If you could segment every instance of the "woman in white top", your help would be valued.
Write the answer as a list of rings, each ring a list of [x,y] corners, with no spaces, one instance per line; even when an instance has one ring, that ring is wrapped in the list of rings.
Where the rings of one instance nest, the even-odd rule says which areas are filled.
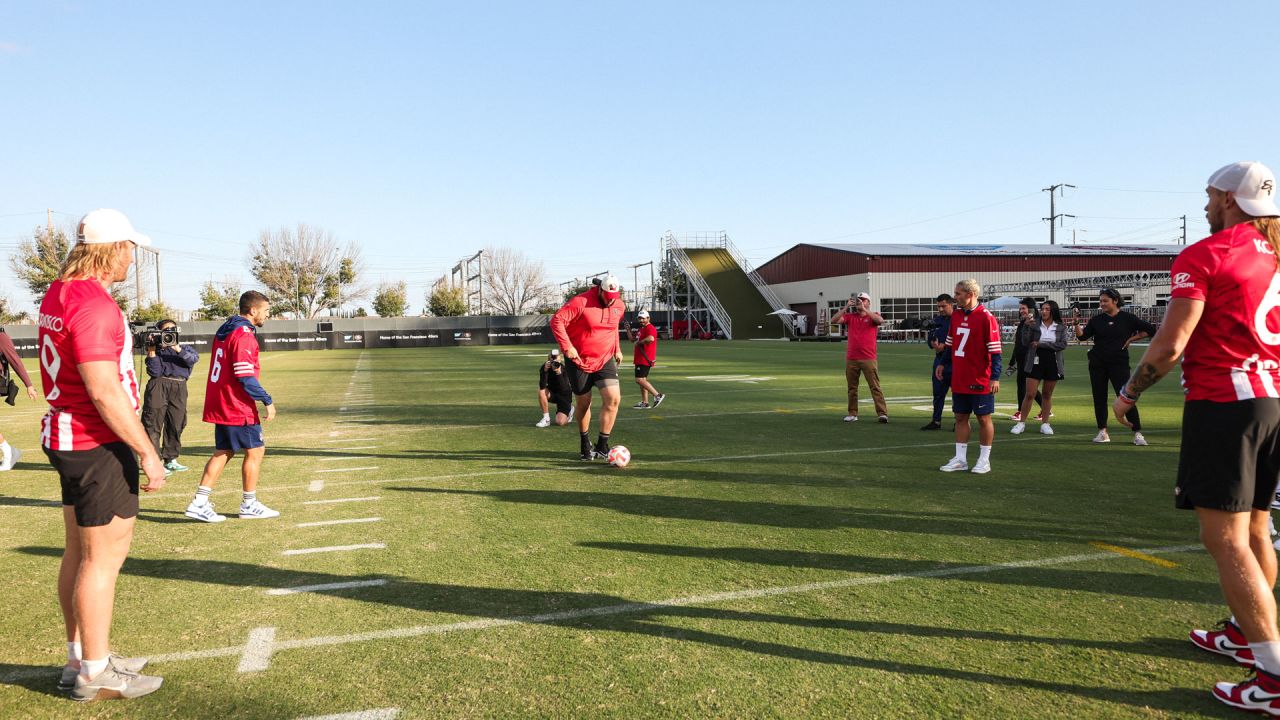
[[[1049,422],[1052,406],[1052,397],[1056,383],[1064,377],[1063,353],[1069,338],[1062,321],[1059,305],[1055,301],[1049,300],[1041,304],[1039,311],[1040,319],[1031,338],[1030,346],[1025,358],[1023,370],[1028,374],[1026,393],[1021,409],[1022,417],[1026,418],[1037,389],[1042,392],[1042,416],[1041,433],[1047,435],[1054,434]],[[1014,434],[1020,434],[1025,431],[1025,422],[1020,421],[1010,430]]]

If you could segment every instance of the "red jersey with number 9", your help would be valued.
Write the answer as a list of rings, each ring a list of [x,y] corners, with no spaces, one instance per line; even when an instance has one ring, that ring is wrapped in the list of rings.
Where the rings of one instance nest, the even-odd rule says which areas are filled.
[[[1182,368],[1182,382],[1188,400],[1230,402],[1267,397],[1280,398],[1280,280],[1275,252],[1268,240],[1250,224],[1242,223],[1216,233],[1186,248],[1173,263],[1171,297],[1204,301],[1203,315],[1186,345]]]
[[[121,441],[99,414],[88,393],[77,365],[89,362],[112,362],[118,366],[118,378],[135,411],[139,408],[138,382],[131,354],[132,344],[124,314],[99,281],[92,279],[56,280],[51,284],[40,305],[38,334],[42,385],[51,410],[42,418],[42,447],[59,451],[91,450],[101,445]]]
[[[991,388],[992,355],[1000,355],[1002,351],[999,321],[987,311],[984,305],[979,304],[974,309],[967,312],[958,307],[950,316],[950,327],[946,343],[951,352],[952,363],[952,392],[962,394],[990,394]]]
[[[216,335],[211,348],[211,356],[203,416],[203,422],[237,426],[260,424],[257,405],[242,385],[240,378],[260,376],[259,347],[253,326],[249,321],[239,317],[233,317],[221,328],[230,330],[224,335]]]

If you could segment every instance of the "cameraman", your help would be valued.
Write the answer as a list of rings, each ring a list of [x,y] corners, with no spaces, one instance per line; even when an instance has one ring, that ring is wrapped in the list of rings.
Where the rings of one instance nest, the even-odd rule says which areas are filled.
[[[155,331],[147,331],[145,369],[150,379],[146,385],[141,419],[153,445],[160,454],[167,474],[189,470],[177,461],[181,448],[180,438],[187,421],[187,384],[192,368],[198,362],[198,353],[194,348],[176,342],[171,346],[160,343],[162,333],[177,333],[178,327],[175,321],[166,318],[155,325]]]
[[[553,401],[557,409],[555,424],[562,427],[572,421],[574,416],[573,395],[568,379],[563,370],[563,360],[558,347],[550,351],[547,361],[540,368],[539,390],[538,394],[540,406],[543,413],[542,418],[535,426],[541,428],[548,427],[551,423],[549,412],[549,403]]]

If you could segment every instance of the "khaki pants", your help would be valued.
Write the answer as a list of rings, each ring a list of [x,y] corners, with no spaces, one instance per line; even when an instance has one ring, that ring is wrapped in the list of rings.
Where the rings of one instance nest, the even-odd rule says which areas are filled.
[[[856,416],[858,412],[858,386],[860,375],[865,377],[872,396],[877,415],[887,416],[887,406],[880,385],[876,360],[846,360],[846,377],[848,389],[848,414]]]

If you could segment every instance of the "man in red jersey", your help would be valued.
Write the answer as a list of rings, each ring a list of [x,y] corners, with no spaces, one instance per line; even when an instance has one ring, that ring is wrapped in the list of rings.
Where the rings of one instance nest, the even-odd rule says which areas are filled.
[[[243,495],[239,513],[240,519],[265,519],[277,517],[281,513],[266,506],[256,498],[256,490],[265,449],[257,401],[266,407],[266,422],[273,420],[277,412],[272,399],[258,381],[260,369],[256,328],[262,327],[269,315],[270,302],[266,296],[256,291],[247,291],[239,299],[239,315],[229,318],[218,330],[211,348],[211,359],[206,391],[203,421],[214,424],[215,452],[207,463],[195,496],[184,513],[188,517],[205,522],[216,523],[227,519],[215,511],[210,498],[214,486],[228,461],[240,450],[245,454],[242,466]]]
[[[621,298],[621,285],[616,277],[608,276],[603,281],[573,298],[555,313],[551,321],[552,332],[566,359],[565,370],[576,398],[576,412],[580,435],[580,456],[583,461],[607,457],[609,450],[609,437],[615,421],[620,401],[619,377],[617,367],[623,358],[619,340],[619,325],[625,312],[625,304]],[[593,386],[599,388],[602,401],[599,436],[593,450],[589,438],[591,393]]]
[[[1280,304],[1280,272],[1276,272],[1280,242],[1280,221],[1274,174],[1259,162],[1240,162],[1223,167],[1208,179],[1206,215],[1213,234],[1182,251],[1171,269],[1172,291],[1165,317],[1137,369],[1114,402],[1112,411],[1122,424],[1142,392],[1159,381],[1182,356],[1182,381],[1186,396],[1175,500],[1176,507],[1195,510],[1203,543],[1217,565],[1221,587],[1233,615],[1216,631],[1192,630],[1190,639],[1199,647],[1256,668],[1256,676],[1242,683],[1217,683],[1214,696],[1234,707],[1280,716],[1280,643],[1274,595],[1278,563],[1268,530],[1269,507],[1280,475]]]
[[[162,678],[137,674],[147,660],[115,657],[110,651],[109,640],[117,576],[130,548],[138,509],[139,463],[149,482],[141,488],[149,493],[165,486],[165,471],[158,455],[138,417],[138,383],[131,356],[132,342],[124,315],[106,289],[113,283],[125,280],[136,245],[150,245],[150,238],[137,232],[121,212],[101,208],[84,216],[77,229],[77,241],[39,307],[39,342],[42,383],[50,408],[42,421],[42,448],[60,477],[66,543],[58,579],[58,593],[66,630],[68,657],[57,686],[79,701],[138,697],[158,690]]]
[[[879,328],[883,323],[883,316],[870,310],[871,296],[863,291],[849,300],[836,322],[847,326],[846,373],[848,405],[844,422],[858,422],[858,390],[859,378],[865,376],[871,394],[879,423],[888,423],[887,405],[880,386],[877,361],[877,337]]]
[[[629,322],[626,327],[628,338],[633,342],[634,348],[633,361],[636,381],[642,392],[641,401],[632,407],[639,409],[657,408],[665,399],[665,394],[658,392],[648,379],[650,372],[656,361],[658,334],[656,327],[652,324],[648,310],[642,310],[636,316],[641,327],[633,332]],[[652,395],[652,404],[649,403]]]
[[[999,391],[1002,351],[999,321],[979,302],[981,287],[975,279],[966,279],[956,285],[954,295],[956,306],[950,317],[950,326],[941,363],[935,369],[935,378],[941,380],[949,366],[951,370],[951,385],[955,418],[956,455],[939,469],[945,472],[968,471],[967,447],[970,436],[969,416],[974,413],[978,418],[980,447],[978,459],[971,472],[983,474],[991,472],[990,453],[994,437],[994,422],[995,394]]]

